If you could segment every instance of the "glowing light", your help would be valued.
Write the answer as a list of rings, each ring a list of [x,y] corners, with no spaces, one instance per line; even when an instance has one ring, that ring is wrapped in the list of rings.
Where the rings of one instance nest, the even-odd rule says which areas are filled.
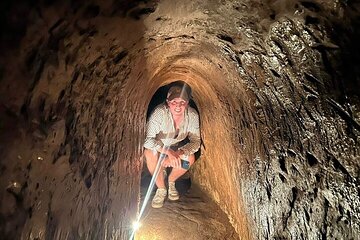
[[[135,221],[134,223],[133,221],[133,230],[136,231],[141,227],[141,223],[139,221]]]

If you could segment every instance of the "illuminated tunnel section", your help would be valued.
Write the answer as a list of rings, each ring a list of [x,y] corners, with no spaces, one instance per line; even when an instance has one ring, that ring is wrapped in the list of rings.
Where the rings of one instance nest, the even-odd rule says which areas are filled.
[[[192,171],[193,176],[192,180],[206,191],[218,202],[224,211],[232,217],[239,227],[238,231],[242,232],[245,236],[249,236],[245,215],[242,209],[242,204],[239,200],[240,193],[239,182],[235,183],[236,173],[242,166],[240,155],[235,150],[239,145],[236,134],[232,129],[242,129],[244,124],[251,124],[254,120],[252,108],[249,104],[252,97],[239,85],[231,89],[229,83],[238,79],[234,65],[218,58],[215,48],[205,43],[201,44],[197,41],[178,42],[170,40],[154,50],[149,47],[149,54],[147,58],[148,69],[155,69],[154,73],[149,72],[147,76],[153,76],[148,84],[156,84],[160,87],[166,85],[175,80],[180,79],[184,81],[191,87],[194,102],[198,109],[201,119],[201,129],[203,145],[201,152],[202,156]],[[258,136],[257,129],[243,129],[242,133],[251,137]],[[257,139],[246,139],[249,145],[248,150],[249,152],[258,147],[252,145],[261,142]],[[161,68],[157,68],[158,62],[165,63]],[[225,192],[221,189],[231,189]]]

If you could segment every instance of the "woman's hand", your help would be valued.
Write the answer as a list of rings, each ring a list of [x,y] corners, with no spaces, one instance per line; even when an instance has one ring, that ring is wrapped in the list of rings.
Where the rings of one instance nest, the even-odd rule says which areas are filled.
[[[180,168],[181,166],[181,161],[180,156],[178,152],[179,151],[174,151],[170,149],[169,149],[165,152],[168,157],[164,160],[163,165],[164,167],[168,167],[170,166],[176,168]]]
[[[178,168],[182,167],[181,166],[181,161],[180,157],[177,152],[174,151],[170,149],[168,152],[168,155],[170,162],[171,167]]]

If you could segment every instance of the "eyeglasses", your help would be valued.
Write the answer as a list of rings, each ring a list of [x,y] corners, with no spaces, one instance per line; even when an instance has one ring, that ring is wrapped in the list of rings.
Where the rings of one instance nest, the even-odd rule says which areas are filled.
[[[175,106],[180,105],[180,107],[186,106],[187,104],[187,102],[185,101],[176,101],[172,100],[174,101],[168,101],[169,105]]]

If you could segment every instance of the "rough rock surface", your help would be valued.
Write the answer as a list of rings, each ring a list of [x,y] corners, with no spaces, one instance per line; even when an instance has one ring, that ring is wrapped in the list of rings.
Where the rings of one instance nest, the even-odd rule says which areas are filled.
[[[358,1],[290,0],[201,1],[179,0],[142,1],[44,1],[31,4],[27,1],[1,2],[2,23],[0,69],[0,235],[7,239],[127,239],[129,222],[137,213],[139,206],[142,146],[147,108],[156,90],[175,80],[182,79],[192,87],[195,104],[200,112],[202,137],[201,156],[191,171],[192,180],[227,214],[240,239],[356,239],[360,230],[360,156],[360,98],[359,46],[360,34],[360,7]]]

